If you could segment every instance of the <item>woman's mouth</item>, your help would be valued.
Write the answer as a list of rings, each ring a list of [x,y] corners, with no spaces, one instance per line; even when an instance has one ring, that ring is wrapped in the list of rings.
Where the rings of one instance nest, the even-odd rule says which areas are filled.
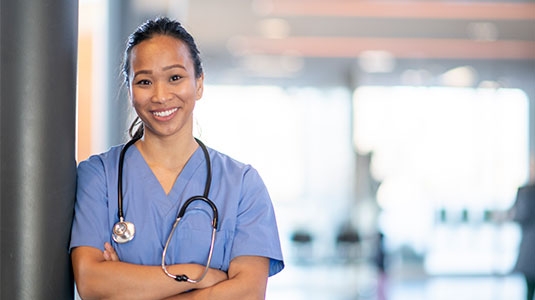
[[[153,112],[153,116],[154,115],[158,117],[165,117],[169,116],[174,113],[179,109],[177,108],[173,108],[168,110],[162,111],[157,111]]]

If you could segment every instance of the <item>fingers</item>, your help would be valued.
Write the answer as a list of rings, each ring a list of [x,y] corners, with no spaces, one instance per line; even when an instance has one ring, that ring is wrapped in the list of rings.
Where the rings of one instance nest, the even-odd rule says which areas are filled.
[[[104,245],[105,250],[103,252],[104,259],[107,261],[120,261],[118,256],[115,250],[111,245],[110,243],[106,242]]]
[[[210,268],[208,273],[207,280],[202,280],[206,282],[202,283],[207,285],[203,286],[204,287],[209,287],[219,283],[223,281],[228,280],[228,275],[227,273],[220,270]]]

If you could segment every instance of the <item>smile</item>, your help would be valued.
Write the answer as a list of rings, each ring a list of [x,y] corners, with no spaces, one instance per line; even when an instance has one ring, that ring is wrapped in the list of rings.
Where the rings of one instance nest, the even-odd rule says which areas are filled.
[[[160,117],[166,117],[172,114],[178,110],[178,108],[174,108],[165,111],[161,111],[153,112],[153,115]]]

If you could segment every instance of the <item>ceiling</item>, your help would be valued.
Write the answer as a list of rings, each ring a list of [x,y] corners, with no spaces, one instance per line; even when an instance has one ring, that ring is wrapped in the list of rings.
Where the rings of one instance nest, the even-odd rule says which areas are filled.
[[[170,14],[182,19],[199,44],[205,67],[207,82],[233,84],[274,84],[285,85],[348,86],[352,87],[362,84],[443,84],[447,78],[461,79],[469,75],[467,82],[457,84],[474,85],[491,82],[504,86],[535,86],[535,0],[515,1],[503,1],[450,0],[446,1],[346,0],[197,0],[193,1],[164,1]]]

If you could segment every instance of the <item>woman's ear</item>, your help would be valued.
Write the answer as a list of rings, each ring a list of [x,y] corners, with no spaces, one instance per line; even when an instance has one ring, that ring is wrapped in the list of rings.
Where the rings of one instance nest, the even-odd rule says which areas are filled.
[[[196,80],[196,100],[198,100],[202,98],[204,85],[204,73],[202,73]]]

